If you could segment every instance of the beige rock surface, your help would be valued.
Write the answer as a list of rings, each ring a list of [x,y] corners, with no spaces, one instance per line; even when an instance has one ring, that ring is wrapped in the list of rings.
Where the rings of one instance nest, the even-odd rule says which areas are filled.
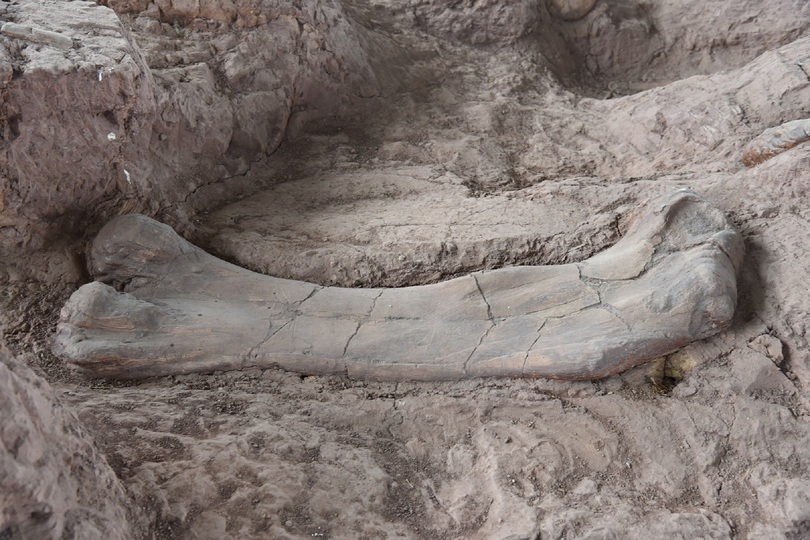
[[[804,538],[808,533],[810,347],[807,341],[810,223],[806,144],[799,144],[749,169],[741,163],[744,148],[765,130],[807,117],[810,6],[802,0],[598,1],[582,19],[564,22],[549,12],[546,1],[411,1],[257,2],[109,1],[110,10],[87,2],[30,2],[0,7],[0,21],[70,36],[75,48],[65,49],[0,33],[3,123],[0,168],[0,313],[6,341],[18,357],[43,372],[62,400],[73,408],[144,517],[136,521],[144,538],[611,538]],[[112,384],[68,373],[49,351],[60,305],[88,279],[84,246],[112,216],[137,211],[158,218],[212,254],[277,277],[352,287],[419,285],[509,265],[580,263],[618,241],[639,202],[685,186],[727,212],[745,241],[736,314],[727,331],[624,375],[593,383],[522,380],[404,383],[354,382],[338,376],[304,377],[270,369]],[[127,137],[107,138],[121,118]],[[133,187],[119,168],[119,144]],[[94,37],[85,13],[103,30]]]
[[[136,509],[131,507],[129,499],[116,476],[75,414],[67,409],[47,383],[7,352],[4,348],[0,348],[0,410],[2,421],[0,428],[0,534],[5,538],[21,540],[75,538],[100,539],[104,538],[125,540],[133,537],[132,522],[142,517]]]
[[[0,57],[4,66],[3,154],[1,165],[3,176],[2,248],[25,244],[30,250],[77,236],[87,225],[122,208],[158,211],[182,202],[199,186],[248,173],[252,163],[261,161],[277,148],[289,124],[334,114],[347,96],[367,96],[380,92],[380,84],[369,66],[359,29],[352,25],[339,4],[309,3],[305,10],[286,3],[275,11],[269,5],[256,10],[250,2],[200,8],[198,3],[135,3],[112,3],[115,8],[146,10],[136,21],[121,20],[112,9],[95,3],[40,0],[3,6]],[[234,32],[219,29],[233,21]],[[132,32],[139,32],[144,43],[137,42]],[[51,36],[50,41],[35,36]]]

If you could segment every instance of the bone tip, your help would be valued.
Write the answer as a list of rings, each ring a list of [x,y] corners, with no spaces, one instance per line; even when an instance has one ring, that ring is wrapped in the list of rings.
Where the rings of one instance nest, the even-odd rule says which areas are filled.
[[[94,276],[107,275],[129,277],[139,274],[150,263],[160,263],[170,261],[183,254],[193,252],[197,249],[177,234],[172,227],[140,214],[130,214],[115,217],[101,229],[92,244],[90,256],[91,271]]]

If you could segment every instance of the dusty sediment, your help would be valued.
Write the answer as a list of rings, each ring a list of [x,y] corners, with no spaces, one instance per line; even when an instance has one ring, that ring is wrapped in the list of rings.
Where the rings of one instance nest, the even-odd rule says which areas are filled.
[[[11,356],[5,348],[0,348],[0,409],[3,413],[3,425],[0,432],[0,530],[5,538],[56,540],[62,538],[107,538],[125,540],[133,537],[132,522],[143,518],[141,512],[129,505],[130,501],[119,480],[95,445],[91,435],[72,412],[58,399],[50,386],[27,367]]]
[[[72,409],[126,491],[126,503],[113,494],[85,524],[124,523],[120,506],[144,510],[131,520],[133,538],[266,538],[359,537],[444,538],[622,537],[803,538],[810,515],[807,394],[810,366],[807,332],[810,237],[808,145],[778,145],[779,152],[746,168],[743,153],[767,130],[807,118],[810,5],[801,0],[721,2],[596,1],[580,19],[566,20],[549,7],[575,8],[590,2],[314,2],[203,2],[159,1],[55,2],[46,0],[0,5],[0,116],[0,322],[13,353],[47,378],[63,407]],[[84,247],[111,218],[136,211],[160,220],[215,256],[262,273],[326,287],[416,287],[506,266],[580,264],[620,241],[640,203],[679,188],[691,188],[729,216],[746,246],[737,281],[737,309],[728,329],[633,370],[595,382],[508,379],[405,383],[354,381],[342,375],[309,377],[269,368],[111,384],[66,371],[49,351],[60,305],[89,279]],[[81,472],[67,468],[52,501],[68,501]],[[13,522],[2,516],[0,536],[8,535]],[[14,461],[2,461],[16,472],[29,470]]]
[[[285,13],[263,11],[258,19],[249,5],[242,5],[238,15],[219,8],[191,14],[168,8],[149,10],[128,28],[110,8],[92,3],[67,3],[44,0],[5,7],[6,31],[0,33],[8,74],[4,87],[4,175],[7,179],[3,217],[6,246],[25,243],[30,250],[79,233],[98,214],[123,208],[155,212],[183,201],[201,185],[245,174],[254,162],[259,162],[278,147],[290,123],[337,113],[345,97],[377,94],[379,85],[367,63],[359,35],[337,3],[302,11],[288,5]],[[151,50],[142,48],[133,34],[146,31],[162,50],[161,59]],[[216,32],[207,30],[230,22],[233,17],[243,39],[224,33],[210,43]],[[288,63],[280,69],[273,59],[285,48]],[[196,30],[188,22],[209,20]],[[338,66],[352,75],[341,77]],[[296,15],[313,21],[299,23]]]
[[[109,6],[43,1],[5,7],[8,31],[0,34],[6,60],[4,174],[10,181],[4,196],[4,245],[36,247],[79,236],[96,215],[103,220],[123,211],[138,211],[166,219],[184,230],[196,210],[209,210],[236,193],[246,194],[303,175],[306,162],[278,158],[277,148],[284,140],[308,147],[315,132],[329,135],[314,145],[338,158],[351,147],[366,159],[441,165],[476,188],[526,187],[550,177],[582,175],[637,177],[660,171],[692,171],[730,166],[753,134],[787,121],[782,111],[799,110],[807,100],[807,79],[801,67],[808,46],[799,37],[806,19],[773,20],[780,9],[749,2],[717,14],[731,29],[726,47],[715,47],[707,33],[715,26],[686,28],[672,21],[696,20],[681,11],[700,7],[613,8],[599,1],[581,21],[562,23],[540,2],[447,9],[420,1],[411,12],[397,5],[346,3],[258,6],[243,1],[223,6],[171,3],[108,2]],[[746,21],[753,17],[770,21],[753,39],[760,51],[775,49],[753,62],[756,53],[733,40],[748,38]],[[679,82],[643,77],[640,66],[684,76],[708,76]],[[672,82],[663,87],[622,99],[595,99],[582,96],[613,97]],[[807,9],[786,0],[782,12],[804,13]],[[690,95],[690,113],[680,109],[681,95]],[[712,59],[699,59],[703,44],[714,52]],[[453,123],[431,121],[452,112]],[[607,66],[624,66],[621,73],[608,70]],[[343,132],[341,117],[352,119]],[[478,20],[493,25],[478,29]]]

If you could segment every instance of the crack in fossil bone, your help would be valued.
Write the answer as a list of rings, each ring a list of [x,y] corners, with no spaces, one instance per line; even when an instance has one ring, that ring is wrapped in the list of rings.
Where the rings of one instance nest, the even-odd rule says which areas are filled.
[[[468,365],[470,361],[483,343],[492,330],[496,325],[495,321],[491,321],[491,326],[487,328],[469,355],[464,362],[462,369],[463,373],[467,374]]]
[[[540,339],[542,331],[545,325],[545,320],[537,330],[537,335],[534,340],[531,344],[527,349],[525,354],[521,368],[521,374],[525,373],[526,365],[527,362],[532,349]]]
[[[354,332],[349,337],[344,346],[343,351],[340,358],[342,359],[346,357],[349,346],[351,342],[359,331],[363,321],[358,321]]]
[[[608,303],[600,302],[599,308],[603,309],[615,317],[624,324],[626,330],[632,332],[632,327],[625,319],[622,315],[620,310],[614,306]]]
[[[477,288],[483,300],[487,307],[487,314],[490,321],[492,322],[493,326],[496,324],[492,311],[492,307],[487,299],[485,294],[480,285],[478,278],[475,274],[471,274],[471,276],[475,282]]]
[[[266,336],[254,347],[245,355],[245,359],[249,362],[251,359],[255,358],[262,346],[270,340],[274,336],[281,331],[293,321],[288,321],[274,329],[273,319],[269,316],[268,321],[268,330]]]
[[[357,325],[353,333],[346,342],[340,359],[346,358],[349,347],[353,339],[355,338],[364,322],[364,320],[360,319],[357,321]],[[373,312],[376,306],[377,302],[384,292],[384,288],[372,299],[371,304],[366,314],[366,320],[370,319]]]

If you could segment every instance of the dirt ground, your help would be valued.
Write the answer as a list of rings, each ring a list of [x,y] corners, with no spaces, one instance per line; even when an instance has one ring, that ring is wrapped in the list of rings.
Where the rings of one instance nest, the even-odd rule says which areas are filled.
[[[801,144],[751,169],[740,163],[743,147],[765,129],[810,115],[810,6],[802,2],[607,0],[588,2],[393,1],[287,2],[234,3],[111,1],[128,43],[137,45],[152,82],[166,92],[128,125],[160,117],[134,150],[123,147],[101,198],[87,181],[65,181],[83,202],[81,217],[55,195],[22,174],[24,161],[13,150],[27,134],[4,138],[4,169],[19,176],[3,185],[0,321],[8,348],[48,382],[64,407],[73,411],[124,487],[134,538],[400,538],[429,539],[810,538],[810,350],[807,339],[810,284],[810,147]],[[736,317],[728,331],[622,375],[592,382],[499,379],[440,383],[377,383],[295,375],[271,368],[120,382],[87,379],[53,356],[49,345],[62,303],[87,277],[83,259],[86,243],[111,215],[140,210],[168,223],[193,242],[224,259],[269,275],[348,287],[397,286],[431,283],[483,268],[580,261],[616,243],[637,204],[676,187],[689,187],[727,212],[745,238]],[[296,24],[290,44],[276,29],[287,17]],[[12,62],[33,62],[4,37]],[[42,176],[67,167],[64,163],[42,167]],[[566,15],[593,3],[582,18]]]

